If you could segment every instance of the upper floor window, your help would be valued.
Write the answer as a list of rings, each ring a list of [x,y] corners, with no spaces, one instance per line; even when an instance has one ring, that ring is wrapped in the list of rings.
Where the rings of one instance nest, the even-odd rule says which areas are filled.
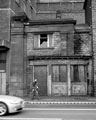
[[[52,34],[48,34],[44,33],[45,34],[35,34],[34,37],[34,48],[46,48],[53,47],[54,43],[53,39],[53,35]]]

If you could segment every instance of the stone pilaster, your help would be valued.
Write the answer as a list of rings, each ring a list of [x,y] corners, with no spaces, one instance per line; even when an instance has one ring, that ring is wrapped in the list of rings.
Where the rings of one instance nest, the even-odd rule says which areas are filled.
[[[93,36],[93,47],[94,57],[94,61],[93,59],[94,63],[94,94],[96,97],[96,0],[92,0],[92,22]]]
[[[24,80],[24,40],[23,42],[24,38],[23,25],[21,22],[16,23],[18,22],[14,22],[11,26],[11,45],[10,52],[11,56],[10,61],[10,74],[9,89],[9,94],[12,95],[19,96],[23,96]]]

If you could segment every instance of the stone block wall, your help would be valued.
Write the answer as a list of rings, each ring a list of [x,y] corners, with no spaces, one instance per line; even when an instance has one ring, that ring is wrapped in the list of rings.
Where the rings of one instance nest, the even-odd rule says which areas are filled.
[[[15,23],[14,21],[11,25],[11,41],[10,54],[11,58],[10,59],[10,74],[9,89],[9,94],[19,96],[23,96],[24,75],[24,41],[23,37],[24,39],[23,34],[24,36],[23,29],[23,24],[19,22]]]
[[[94,94],[96,97],[96,0],[92,0],[92,26],[93,36],[92,40],[93,38],[93,47],[94,57],[94,61],[93,59],[94,63],[94,67],[93,65],[94,73]]]
[[[78,13],[77,11],[77,13],[73,13],[72,11],[72,13],[68,12],[69,13],[62,13],[62,17],[63,19],[74,18],[72,19],[77,20],[77,24],[80,24],[85,23],[85,13],[83,12]],[[51,12],[47,13],[39,13],[35,14],[38,15],[33,18],[34,19],[56,19],[56,12]]]
[[[92,14],[91,7],[92,9],[91,5],[91,1],[93,0],[85,0],[85,6],[84,4],[85,14],[85,22],[89,25],[93,24],[92,23]]]
[[[53,33],[54,43],[54,48],[39,49],[38,47],[38,49],[34,49],[34,41],[35,43],[34,38],[34,34],[30,33],[28,34],[27,39],[27,56],[43,56],[41,55],[45,56],[48,55],[46,56],[50,55],[48,56],[53,55],[65,55],[66,57],[67,53],[67,49],[66,51],[67,47],[67,38],[65,33],[65,35],[66,39],[63,39],[64,37],[63,35],[62,38],[63,40],[61,40],[61,36],[60,32],[55,32]]]
[[[0,0],[0,8],[9,8],[9,0],[5,1],[7,0]]]
[[[14,15],[18,15],[17,16],[23,13],[25,13],[29,19],[32,19],[32,14],[33,8],[32,10],[31,2],[28,1],[30,0],[25,1],[27,0],[19,0],[17,3],[16,0],[10,0],[9,2],[10,6],[9,6],[11,10],[14,14]]]
[[[66,1],[62,2],[37,2],[37,10],[36,8],[37,12],[40,11],[55,11],[59,9],[60,10],[65,12],[69,12],[76,11],[77,12],[78,11],[82,11],[83,9],[84,2],[80,1],[82,2],[78,1],[73,2],[75,1]]]
[[[10,37],[10,18],[9,14],[10,16],[10,11],[8,10],[0,10],[0,38],[1,40],[5,40],[9,41]]]
[[[88,56],[92,55],[92,47],[91,43],[92,45],[91,40],[91,35],[88,33],[77,33],[79,34],[75,34],[74,39],[74,41],[75,53],[73,54],[78,55],[83,55]]]
[[[59,56],[57,55],[63,56],[67,56],[82,55],[88,56],[92,55],[91,37],[90,33],[88,32],[73,33],[75,32],[71,30],[71,32],[65,33],[65,31],[60,32],[56,32],[54,31],[53,33],[54,45],[51,49],[50,47],[48,48],[40,49],[42,48],[35,48],[34,46],[35,40],[34,36],[36,35],[33,33],[28,33],[27,36],[27,56],[47,56],[45,55],[49,56],[47,55],[51,56],[49,55],[53,56],[53,55],[57,56],[55,55]],[[37,30],[41,29],[41,31],[38,32],[41,32],[42,30],[43,26],[41,27],[38,26],[36,29],[34,26],[33,31],[39,29]],[[67,30],[68,30],[67,26],[66,29]],[[31,32],[31,27],[30,30]],[[46,29],[45,30],[46,32]]]
[[[56,2],[57,3],[53,2],[52,3],[50,2],[37,2],[36,7],[37,8],[36,11],[36,17],[35,15],[33,19],[56,19],[56,11],[59,10],[61,11],[61,18],[74,18],[72,19],[77,20],[77,24],[85,23],[85,10],[83,8],[84,4],[84,0],[83,1],[79,0],[81,1],[75,0],[77,1],[70,1]]]

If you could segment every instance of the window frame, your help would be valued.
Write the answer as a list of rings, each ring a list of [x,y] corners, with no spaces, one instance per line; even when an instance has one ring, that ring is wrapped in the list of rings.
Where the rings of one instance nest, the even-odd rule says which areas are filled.
[[[42,38],[41,35],[43,34],[39,34],[38,37],[38,47],[40,48],[44,48],[42,47],[41,47],[40,42]],[[49,36],[50,35],[46,34],[47,35],[46,39],[47,37],[47,43],[46,41],[47,46],[45,48],[49,47]]]
[[[77,71],[78,72],[78,79],[77,80],[75,79],[77,76],[74,76],[74,72],[76,72],[76,70],[75,71],[71,71],[71,75],[73,75],[73,76],[71,76],[71,83],[80,83],[80,82],[86,82],[87,79],[87,76],[86,77],[87,73],[86,72],[87,72],[87,68],[86,68],[87,66],[86,65],[79,65],[79,64],[75,64],[70,66],[70,69],[72,70],[71,67],[73,67],[73,70],[74,70],[74,67],[77,67],[78,70]],[[84,70],[84,76],[83,77],[85,78],[83,79],[84,81],[83,81],[80,79],[80,74],[81,73],[79,69],[80,69],[80,67],[83,67],[83,70]],[[77,73],[76,74],[77,74]]]
[[[52,82],[55,83],[55,82],[58,83],[66,83],[67,81],[67,64],[55,64],[53,65],[52,66]],[[60,67],[66,67],[66,77],[65,75],[66,78],[66,82],[65,80],[63,81],[62,82],[61,75],[62,75]],[[58,76],[56,75],[58,77],[58,81],[54,81],[53,68],[53,67],[57,67],[58,71],[57,69],[58,73]]]
[[[38,33],[33,35],[37,36],[37,45],[39,46],[35,46],[34,44],[34,49],[41,49],[54,48],[54,42],[53,33]],[[46,34],[47,36],[47,46],[45,47],[41,47],[40,44],[40,35],[42,34]],[[50,41],[49,43],[50,39],[50,35],[52,35],[52,45],[50,47]],[[35,41],[34,39],[34,43],[35,45]]]

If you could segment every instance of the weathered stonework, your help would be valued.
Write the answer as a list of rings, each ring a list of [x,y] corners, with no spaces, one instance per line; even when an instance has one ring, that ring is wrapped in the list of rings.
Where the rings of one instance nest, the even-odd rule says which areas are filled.
[[[91,46],[92,48],[91,43],[91,38],[89,34],[90,33],[78,33],[80,34],[75,34],[75,38],[74,42],[75,46],[74,45],[75,49],[75,55],[79,55],[77,54],[83,55],[87,55],[85,56],[89,55],[89,57],[92,53],[92,49]]]
[[[16,22],[12,23],[11,34],[11,57],[10,70],[11,68],[10,74],[11,76],[10,77],[9,92],[11,95],[22,96],[23,96],[23,75],[24,77],[23,69],[24,61],[23,57],[24,59],[24,55],[23,53],[24,49],[23,45],[24,47],[23,34],[24,34],[23,31],[23,27],[22,23],[19,22],[18,24],[19,24],[17,28],[15,24],[15,23]]]
[[[73,43],[74,37],[74,32],[73,32],[74,30],[73,25],[69,24],[68,26],[67,24],[63,26],[63,24],[61,25],[54,25],[56,26],[52,25],[47,26],[45,25],[36,27],[38,26],[36,26],[31,28],[30,26],[30,28],[26,27],[26,32],[32,31],[32,33],[28,33],[27,36],[27,56],[43,56],[41,55],[45,56],[43,55],[48,56],[48,55],[51,56],[49,55],[53,56],[56,55],[54,56],[58,55],[65,56],[69,55],[69,56],[74,54],[74,47]],[[53,47],[46,48],[42,49],[40,48],[36,48],[34,47],[35,39],[35,34],[40,32],[45,31],[47,32],[47,28],[49,32],[53,30],[55,31],[52,32],[53,36],[53,43],[54,41],[53,45],[54,43]],[[59,32],[55,32],[58,30],[59,30]]]
[[[0,3],[0,35],[1,39],[7,40],[10,44],[10,48],[7,47],[5,48],[9,50],[5,53],[7,54],[6,61],[6,86],[6,94],[9,94],[19,96],[28,96],[30,92],[30,82],[31,84],[34,78],[34,67],[35,65],[39,66],[40,65],[47,66],[47,83],[48,95],[51,95],[51,85],[53,85],[53,83],[51,83],[52,79],[52,66],[53,64],[60,65],[67,65],[68,73],[67,72],[68,82],[68,89],[70,89],[70,65],[88,65],[88,69],[89,73],[88,77],[89,81],[86,80],[86,85],[88,81],[89,82],[88,91],[88,96],[89,94],[90,96],[93,91],[92,86],[93,88],[93,79],[92,77],[94,76],[94,92],[96,95],[96,9],[95,11],[96,5],[96,0],[92,0],[92,20],[93,38],[91,38],[91,34],[87,31],[79,33],[77,31],[79,37],[75,38],[74,36],[75,32],[75,23],[70,24],[58,24],[61,26],[49,24],[45,25],[44,24],[41,20],[45,21],[58,20],[58,18],[56,18],[57,10],[60,10],[61,14],[60,18],[65,20],[70,18],[76,20],[76,24],[83,24],[83,26],[86,22],[89,26],[91,24],[90,20],[91,18],[91,14],[90,17],[88,15],[90,12],[91,7],[87,5],[88,14],[84,8],[84,0],[74,0],[76,1],[68,0],[63,0],[63,2],[55,3],[56,4],[44,2],[46,3],[37,3],[37,1],[36,0],[32,0],[32,7],[29,1],[20,0],[20,5],[13,0],[8,1],[10,0],[5,0],[1,0]],[[54,47],[41,49],[37,48],[34,47],[34,45],[35,33],[44,32],[44,31],[53,33],[54,45]],[[93,66],[92,57],[93,53],[92,52],[91,46],[91,42],[93,42],[94,62],[94,66]],[[38,26],[36,23],[31,25],[30,26],[31,20],[35,20],[39,21]],[[56,89],[58,93],[60,88],[61,93],[63,93],[64,88],[61,86]],[[23,18],[22,18],[21,14],[26,15],[22,17],[26,17],[31,19],[28,22],[28,18],[25,22]],[[82,87],[77,87],[81,85],[79,85],[75,88],[78,89],[78,93],[75,94],[79,94],[79,88],[81,89]],[[78,45],[75,46],[75,51],[74,48],[74,40]],[[25,6],[28,9],[24,9],[24,2],[26,3]],[[92,65],[94,70],[94,74],[92,71]],[[72,94],[70,93],[72,92],[68,91],[68,95]],[[39,60],[36,59],[37,56]],[[77,91],[75,90],[74,94]],[[90,40],[93,39],[93,41]],[[54,92],[56,92],[55,89]],[[29,58],[32,57],[34,58]]]
[[[93,38],[93,47],[94,57],[94,61],[93,59],[94,63],[94,94],[96,97],[96,0],[92,0],[92,24]]]

